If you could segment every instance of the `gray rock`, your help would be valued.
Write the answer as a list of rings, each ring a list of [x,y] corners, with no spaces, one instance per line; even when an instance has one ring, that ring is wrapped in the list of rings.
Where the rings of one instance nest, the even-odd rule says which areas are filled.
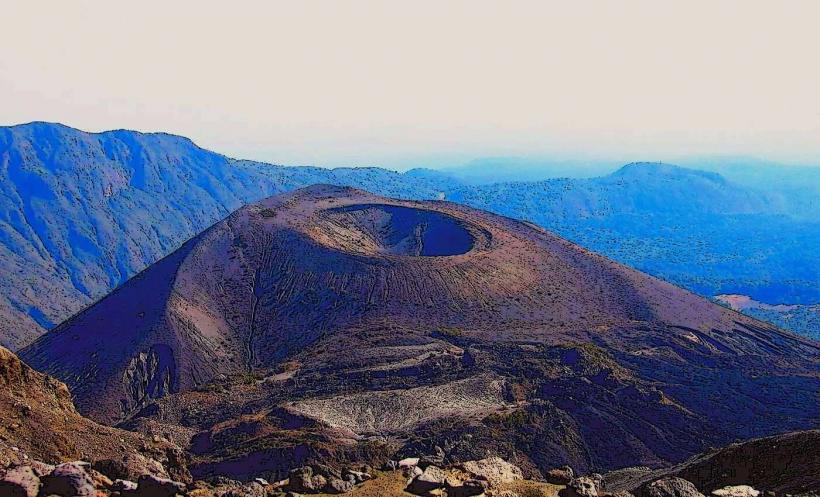
[[[520,468],[512,464],[505,461],[499,457],[491,457],[485,459],[465,462],[460,466],[464,471],[470,474],[476,479],[484,480],[489,482],[491,487],[514,481],[523,479],[523,474]]]
[[[444,487],[445,481],[448,475],[442,470],[435,466],[428,466],[423,472],[411,480],[407,488],[408,492],[418,495],[427,495],[432,491]]]
[[[267,490],[259,484],[254,482],[246,485],[242,485],[232,488],[223,494],[222,497],[267,497]]]
[[[10,497],[37,497],[41,484],[40,479],[30,466],[18,466],[8,470],[0,480],[0,495]]]
[[[398,462],[398,467],[401,468],[416,466],[419,464],[420,458],[405,458],[399,461]]]
[[[704,497],[692,483],[682,478],[676,477],[666,477],[646,484],[643,488],[641,493],[646,497]]]
[[[324,477],[328,480],[334,478],[338,479],[342,479],[342,475],[341,471],[329,466],[321,464],[312,464],[311,467],[315,475],[320,475]]]
[[[31,461],[29,464],[36,475],[41,478],[53,472],[56,466],[42,462],[38,461]]]
[[[372,477],[369,473],[357,471],[349,469],[346,469],[342,475],[346,480],[350,480],[352,476],[354,484],[359,484],[365,481],[372,479]]]
[[[354,489],[354,485],[351,481],[343,480],[336,478],[330,478],[324,488],[326,493],[335,494],[341,494],[349,492]]]
[[[64,497],[96,497],[96,490],[93,479],[86,471],[82,463],[73,462],[58,465],[50,474],[41,478],[42,486],[41,494],[48,495],[55,494]]]
[[[761,492],[748,485],[737,485],[735,486],[728,486],[712,491],[711,495],[715,497],[758,497]]]
[[[138,478],[136,496],[139,497],[173,497],[177,494],[181,494],[185,492],[187,486],[183,483],[151,475],[143,475]]]
[[[293,469],[289,474],[289,488],[294,491],[306,493],[316,493],[322,490],[327,485],[327,479],[323,476],[318,474],[314,474],[313,468],[309,466],[302,467]]]
[[[261,484],[254,482],[251,483],[246,485],[242,485],[232,489],[225,493],[222,497],[267,497],[267,492]]]
[[[129,480],[118,479],[113,482],[112,491],[114,491],[122,493],[133,492],[137,490],[137,483]]]
[[[135,481],[142,475],[151,475],[163,478],[169,478],[169,475],[160,462],[137,453],[127,453],[120,458],[95,461],[91,467],[100,472],[113,479],[121,479]]]
[[[484,494],[488,488],[489,483],[483,480],[470,479],[463,482],[459,482],[456,484],[452,484],[448,479],[447,484],[447,497],[469,497],[478,496]]]
[[[567,485],[574,479],[575,475],[574,470],[569,466],[564,466],[560,468],[555,468],[548,471],[545,476],[546,482],[558,485]]]
[[[424,468],[431,465],[440,466],[444,465],[445,454],[443,450],[440,446],[435,446],[435,453],[430,455],[426,455],[420,458],[417,464],[421,467]]]
[[[598,497],[598,489],[595,480],[589,477],[580,477],[572,480],[565,489],[560,492],[561,497]]]

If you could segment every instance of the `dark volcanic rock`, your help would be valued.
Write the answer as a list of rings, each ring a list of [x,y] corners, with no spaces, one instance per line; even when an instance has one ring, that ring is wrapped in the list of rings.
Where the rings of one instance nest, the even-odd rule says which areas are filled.
[[[96,488],[93,480],[86,470],[86,467],[77,463],[65,463],[57,466],[51,474],[45,476],[41,479],[42,483],[42,493],[45,495],[54,495],[77,497],[96,497]]]
[[[599,489],[596,480],[590,477],[583,476],[581,477],[575,478],[567,484],[566,488],[561,491],[561,497],[598,497],[599,493]]]
[[[323,462],[363,461],[378,464],[401,455],[435,455],[439,446],[448,464],[499,454],[532,476],[566,463],[583,473],[638,465],[663,466],[732,440],[809,427],[815,424],[820,345],[738,314],[671,285],[605,259],[531,225],[446,202],[415,202],[390,199],[351,189],[315,186],[241,208],[23,351],[25,359],[69,382],[82,411],[110,423],[141,413],[128,423],[161,424],[170,430],[195,431],[193,474],[281,479],[292,466]]]
[[[151,475],[142,475],[137,482],[137,497],[174,497],[175,495],[184,493],[186,486],[184,483],[174,481],[169,479],[161,478]]]
[[[692,483],[682,478],[676,477],[666,477],[647,484],[638,492],[640,496],[645,497],[704,497]]]
[[[549,483],[560,485],[566,485],[572,481],[575,476],[573,469],[568,466],[563,466],[565,467],[551,469],[545,473],[544,478]]]
[[[444,487],[447,475],[443,470],[435,466],[428,466],[422,473],[412,479],[406,490],[413,494],[425,496],[434,490]]]

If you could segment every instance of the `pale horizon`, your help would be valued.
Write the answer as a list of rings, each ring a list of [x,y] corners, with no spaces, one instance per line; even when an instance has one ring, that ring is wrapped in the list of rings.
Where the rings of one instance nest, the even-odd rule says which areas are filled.
[[[613,3],[471,2],[420,3],[242,2],[230,6],[215,2],[146,2],[126,13],[119,5],[95,1],[56,3],[37,1],[4,6],[4,28],[0,33],[0,119],[4,125],[47,120],[93,132],[122,128],[184,135],[203,147],[237,158],[292,165],[412,167],[450,167],[483,157],[513,157],[623,163],[641,160],[673,162],[685,157],[711,156],[748,157],[795,164],[820,164],[820,66],[812,63],[820,35],[814,28],[820,5],[812,2],[690,2],[678,5],[638,1]]]

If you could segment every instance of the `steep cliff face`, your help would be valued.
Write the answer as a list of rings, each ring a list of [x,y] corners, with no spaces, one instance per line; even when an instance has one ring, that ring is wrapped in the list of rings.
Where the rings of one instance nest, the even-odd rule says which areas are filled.
[[[745,317],[678,288],[591,253],[534,226],[451,203],[402,201],[347,188],[315,186],[245,206],[24,350],[24,359],[68,382],[83,413],[107,422],[126,420],[135,426],[157,420],[199,432],[196,454],[203,472],[251,464],[283,469],[283,458],[334,453],[339,457],[380,449],[398,454],[433,453],[438,445],[452,461],[474,459],[490,451],[515,460],[533,474],[565,462],[579,468],[600,470],[639,464],[662,465],[731,440],[815,426],[820,348],[813,342]]]

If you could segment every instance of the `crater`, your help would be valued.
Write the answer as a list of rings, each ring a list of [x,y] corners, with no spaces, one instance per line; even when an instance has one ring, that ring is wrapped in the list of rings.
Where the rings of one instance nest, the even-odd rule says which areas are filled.
[[[475,237],[464,222],[450,215],[437,211],[385,204],[360,204],[327,210],[323,213],[322,220],[313,231],[313,235],[322,243],[344,251],[366,254],[382,254],[419,257],[448,256],[460,255],[469,252],[476,243]]]

